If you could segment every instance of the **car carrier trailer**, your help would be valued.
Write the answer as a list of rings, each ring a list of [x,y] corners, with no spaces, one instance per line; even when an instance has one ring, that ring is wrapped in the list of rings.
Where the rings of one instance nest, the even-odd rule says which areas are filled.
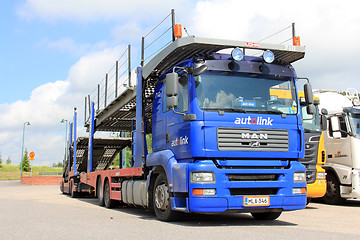
[[[119,201],[125,204],[145,207],[154,212],[160,220],[171,221],[176,219],[180,212],[193,213],[249,212],[255,219],[276,219],[284,211],[303,209],[306,205],[306,181],[305,168],[299,161],[304,155],[304,132],[295,82],[297,77],[291,63],[303,58],[305,53],[304,47],[202,38],[191,36],[182,38],[176,33],[177,38],[144,65],[136,68],[137,86],[132,86],[130,79],[125,90],[103,108],[88,99],[86,107],[90,109],[86,126],[89,132],[89,138],[76,139],[76,110],[70,133],[69,153],[60,189],[74,197],[83,192],[89,192],[98,198],[99,204],[110,208]],[[131,167],[125,169],[121,163],[118,169],[109,169],[110,164],[126,145],[132,149]],[[94,132],[131,132],[131,138],[105,139],[94,138]],[[289,89],[291,96],[289,100],[277,99],[270,89]],[[310,84],[305,84],[307,106],[314,104]],[[248,49],[257,50],[262,56],[246,56]],[[152,151],[148,152],[146,135],[152,136]],[[231,54],[220,54],[218,50],[233,49]]]

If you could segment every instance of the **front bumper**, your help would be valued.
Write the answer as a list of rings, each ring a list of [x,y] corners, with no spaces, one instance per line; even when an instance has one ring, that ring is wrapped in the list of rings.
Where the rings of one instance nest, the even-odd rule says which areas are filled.
[[[216,183],[191,183],[190,179],[188,180],[189,184],[189,196],[187,200],[187,204],[186,211],[207,213],[232,211],[235,212],[244,212],[284,210],[284,211],[302,209],[306,207],[307,194],[292,194],[293,188],[306,188],[306,182],[294,183],[293,178],[294,172],[305,172],[305,167],[296,161],[274,161],[274,165],[270,166],[271,160],[267,161],[241,160],[236,161],[237,167],[216,167],[214,163],[210,160],[204,160],[189,165],[188,177],[192,171],[211,171],[215,173]],[[248,207],[244,205],[244,196],[269,196],[270,202],[268,206],[262,206]],[[229,175],[276,175],[276,180],[258,181],[230,180]],[[201,196],[193,195],[193,189],[206,189],[208,188],[217,190],[214,196]],[[268,166],[261,166],[261,162],[267,165]]]
[[[310,198],[319,198],[324,196],[326,192],[327,185],[326,180],[322,180],[316,179],[316,181],[315,182],[311,184],[307,184],[307,197]]]

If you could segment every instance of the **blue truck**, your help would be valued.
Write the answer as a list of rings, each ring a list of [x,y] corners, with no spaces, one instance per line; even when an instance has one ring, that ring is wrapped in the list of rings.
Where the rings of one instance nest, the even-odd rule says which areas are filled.
[[[77,113],[71,126],[69,149],[60,186],[62,192],[76,197],[83,192],[91,193],[98,198],[99,204],[111,208],[117,203],[144,207],[154,212],[161,221],[172,221],[177,219],[181,213],[216,213],[233,212],[250,213],[257,220],[275,220],[284,211],[303,209],[306,205],[306,180],[305,167],[298,161],[304,157],[304,132],[296,83],[297,76],[291,63],[303,58],[305,53],[304,47],[193,37],[178,37],[149,61],[136,68],[136,86],[131,86],[130,77],[126,88],[111,102],[101,107],[89,99],[85,105],[89,110],[85,125],[90,133],[88,137],[76,137]],[[126,147],[131,148],[131,165],[126,168],[121,162],[117,168],[111,169],[111,163]],[[127,132],[129,137],[105,138],[94,137],[94,132]],[[311,86],[307,83],[304,87],[306,102],[311,112],[313,101]],[[287,98],[278,97],[281,92],[288,94]],[[150,147],[147,143],[146,137],[153,139]]]

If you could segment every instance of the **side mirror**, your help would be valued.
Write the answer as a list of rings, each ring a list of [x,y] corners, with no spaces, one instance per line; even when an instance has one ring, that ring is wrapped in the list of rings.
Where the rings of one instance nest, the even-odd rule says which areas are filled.
[[[320,118],[320,123],[321,131],[326,131],[327,129],[327,119],[325,115],[321,115]]]
[[[169,95],[166,99],[166,105],[167,109],[172,109],[176,107],[177,107],[178,103],[178,96],[170,96],[169,98]]]
[[[178,74],[175,72],[167,74],[166,75],[165,81],[166,87],[166,96],[167,94],[166,105],[167,109],[172,109],[178,105]]]
[[[208,68],[206,65],[201,65],[201,66],[192,70],[192,72],[191,72],[194,77],[198,76],[205,72]]]
[[[324,115],[328,115],[328,113],[327,109],[323,108],[321,110],[321,114]]]
[[[167,97],[176,96],[178,95],[178,74],[175,72],[167,74],[166,75],[165,81],[166,87],[166,93]]]
[[[307,114],[311,115],[315,115],[316,113],[316,109],[314,105],[312,104],[308,105],[306,107]]]
[[[330,118],[330,122],[331,128],[333,132],[333,137],[336,139],[340,139],[341,137],[340,127],[340,123],[339,118],[335,116]]]
[[[314,100],[312,90],[311,84],[309,83],[305,83],[304,86],[304,90],[305,100],[308,105],[310,104],[314,104]]]

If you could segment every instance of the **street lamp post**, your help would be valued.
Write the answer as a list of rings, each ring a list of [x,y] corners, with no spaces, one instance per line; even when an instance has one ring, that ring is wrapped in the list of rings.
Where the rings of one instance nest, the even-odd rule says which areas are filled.
[[[65,142],[65,153],[63,162],[63,166],[65,166],[65,162],[67,155],[67,128],[68,120],[64,119],[63,120],[62,118],[61,123],[65,123],[66,127]]]
[[[29,121],[26,121],[23,125],[23,134],[22,143],[22,147],[21,162],[21,167],[20,180],[22,176],[23,165],[24,151],[24,146],[25,130],[25,126],[27,125],[31,125]]]

